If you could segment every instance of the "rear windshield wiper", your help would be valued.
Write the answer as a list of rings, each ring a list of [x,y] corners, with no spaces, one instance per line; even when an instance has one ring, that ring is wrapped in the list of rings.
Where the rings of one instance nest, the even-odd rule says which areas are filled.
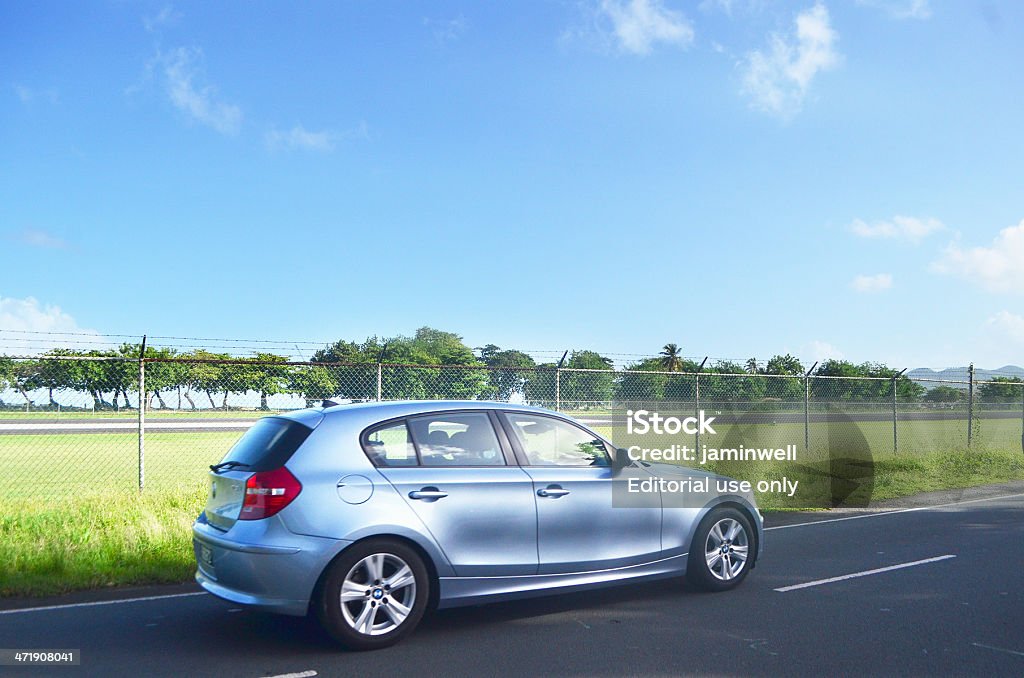
[[[211,471],[218,472],[218,471],[242,467],[248,467],[251,465],[249,464],[237,461],[226,461],[210,466]]]

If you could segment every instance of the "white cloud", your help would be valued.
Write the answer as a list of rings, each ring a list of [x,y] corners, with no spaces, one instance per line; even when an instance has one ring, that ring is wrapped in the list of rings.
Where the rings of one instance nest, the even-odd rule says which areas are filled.
[[[734,3],[734,0],[702,0],[699,6],[699,9],[704,12],[709,12],[718,10],[724,13],[728,16],[732,16]]]
[[[70,246],[67,241],[44,231],[33,229],[25,229],[15,236],[18,241],[31,246],[48,249],[68,249]]]
[[[808,360],[812,363],[817,362],[819,363],[829,359],[843,360],[845,357],[844,353],[828,342],[817,340],[813,340],[808,344],[800,348],[799,354],[804,360]],[[808,369],[811,365],[805,365]]]
[[[224,134],[236,134],[240,128],[242,113],[240,107],[217,100],[216,89],[210,85],[198,87],[193,83],[201,77],[202,50],[196,48],[180,47],[161,57],[165,77],[167,93],[173,104],[192,118]]]
[[[61,337],[60,334],[87,334],[102,337],[94,330],[81,328],[73,317],[54,305],[41,305],[39,301],[32,297],[18,299],[0,296],[0,348],[7,354],[31,355],[55,348],[67,346],[69,342],[67,336]],[[80,340],[84,338],[76,335],[75,339]]]
[[[759,12],[764,9],[765,0],[703,0],[699,3],[698,8],[701,12],[708,13],[720,12],[730,18],[746,14],[750,14]]]
[[[452,19],[437,19],[423,18],[423,24],[432,31],[435,41],[439,44],[444,44],[456,40],[464,34],[468,26],[468,22],[462,14]]]
[[[870,224],[860,219],[856,219],[851,223],[849,228],[855,235],[866,238],[899,239],[906,240],[917,243],[929,235],[945,228],[939,220],[932,218],[917,218],[898,215],[887,221],[877,221]]]
[[[651,52],[654,44],[660,43],[672,44],[683,47],[689,46],[694,40],[694,31],[691,23],[679,12],[666,8],[660,0],[603,0],[600,7],[601,12],[611,21],[614,34],[620,49],[634,54],[645,55]]]
[[[1008,339],[1015,344],[1024,346],[1024,316],[1014,314],[1004,310],[992,316],[986,321],[986,325],[991,328],[997,333]]]
[[[21,102],[25,104],[30,104],[35,101],[42,100],[52,104],[57,103],[59,96],[56,88],[36,89],[30,88],[21,84],[15,83],[13,87],[16,95]]]
[[[923,20],[931,17],[931,9],[928,0],[857,0],[858,4],[883,10],[893,19],[916,19]]]
[[[883,291],[892,287],[893,280],[891,274],[883,273],[872,275],[857,275],[851,282],[851,287],[856,291],[864,293],[871,293]]]
[[[958,276],[975,283],[992,292],[1024,293],[1024,219],[1017,225],[1002,229],[990,247],[975,247],[965,250],[955,243],[948,246],[940,259],[932,264],[932,269],[938,272]]]
[[[338,142],[346,139],[359,138],[368,139],[367,127],[364,121],[358,127],[341,132],[333,130],[310,131],[304,128],[301,124],[293,126],[290,130],[271,129],[265,136],[265,141],[268,147],[273,150],[306,150],[322,152],[329,152],[334,150]]]
[[[143,17],[143,25],[148,32],[154,32],[163,26],[168,25],[173,25],[181,18],[181,14],[175,10],[171,5],[164,5],[157,14]]]
[[[743,90],[751,99],[754,107],[765,112],[784,118],[790,117],[798,112],[814,77],[820,72],[833,68],[839,63],[840,57],[835,47],[839,35],[831,26],[827,8],[821,3],[797,15],[795,36],[788,38],[775,34],[770,37],[770,46],[766,50],[750,52],[746,59],[743,80]]]

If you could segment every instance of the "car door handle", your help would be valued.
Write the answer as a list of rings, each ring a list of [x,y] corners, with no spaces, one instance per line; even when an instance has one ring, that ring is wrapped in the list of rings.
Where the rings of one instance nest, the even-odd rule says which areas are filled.
[[[440,491],[435,487],[425,487],[420,490],[410,492],[408,496],[412,499],[419,500],[434,501],[448,496],[447,492]]]
[[[557,498],[567,495],[571,492],[558,486],[549,486],[549,487],[538,490],[536,495],[543,497],[548,497]]]

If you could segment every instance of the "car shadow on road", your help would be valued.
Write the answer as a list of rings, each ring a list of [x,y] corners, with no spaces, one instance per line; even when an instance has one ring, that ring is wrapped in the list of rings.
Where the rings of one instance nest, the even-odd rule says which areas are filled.
[[[474,632],[516,621],[535,622],[549,616],[574,612],[591,612],[597,608],[608,608],[602,619],[613,624],[635,617],[653,601],[706,595],[688,588],[684,579],[679,577],[659,581],[631,584],[617,587],[557,594],[536,598],[432,611],[424,618],[413,637],[421,641],[443,634]],[[223,648],[230,646],[236,651],[259,654],[281,652],[318,654],[325,651],[335,652],[340,649],[320,626],[315,616],[291,617],[234,608],[227,604],[226,619],[194,619],[192,632],[208,637],[216,637]]]

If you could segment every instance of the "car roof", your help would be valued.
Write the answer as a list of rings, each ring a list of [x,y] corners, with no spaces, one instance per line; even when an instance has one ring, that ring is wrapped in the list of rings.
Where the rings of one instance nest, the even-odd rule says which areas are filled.
[[[490,410],[515,411],[556,417],[571,422],[608,441],[608,439],[596,433],[583,423],[569,416],[556,411],[540,407],[492,401],[472,400],[405,400],[403,401],[376,401],[335,405],[324,408],[311,408],[284,413],[276,416],[300,421],[315,419],[316,423],[309,420],[306,424],[316,427],[318,423],[330,419],[344,426],[360,430],[388,420],[423,414],[456,410]]]
[[[372,418],[380,420],[433,412],[453,410],[479,410],[498,409],[530,412],[563,416],[554,411],[534,406],[521,405],[502,402],[474,400],[405,400],[401,401],[379,401],[336,405],[325,408],[323,412],[325,416],[332,416],[358,413],[361,418]]]

